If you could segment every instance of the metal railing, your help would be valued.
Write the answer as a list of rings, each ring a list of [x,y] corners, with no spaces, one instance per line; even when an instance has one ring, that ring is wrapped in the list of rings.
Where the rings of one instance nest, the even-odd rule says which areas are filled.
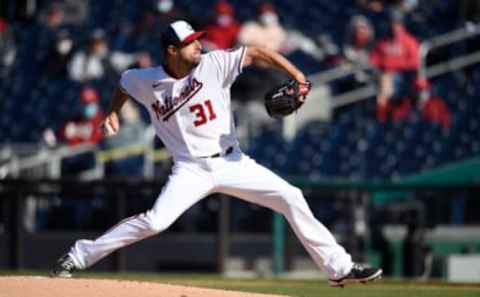
[[[90,153],[94,155],[95,163],[93,167],[79,174],[79,179],[89,180],[102,178],[105,173],[105,167],[106,163],[121,159],[139,155],[143,155],[145,159],[143,176],[146,178],[152,178],[154,174],[154,167],[155,163],[168,159],[169,155],[165,149],[154,150],[154,141],[155,133],[153,127],[149,126],[145,132],[145,143],[128,145],[123,147],[101,150],[98,146],[91,144],[81,144],[73,146],[62,145],[56,148],[51,148],[46,146],[30,145],[8,145],[3,147],[0,151],[0,160],[4,160],[0,167],[0,179],[24,177],[49,178],[56,179],[61,177],[61,165],[63,161],[70,158],[74,158],[80,155]]]
[[[427,69],[426,64],[427,57],[432,50],[438,48],[473,37],[480,34],[480,24],[475,24],[470,22],[466,22],[464,27],[433,38],[429,40],[422,42],[420,48],[420,59],[421,65],[419,71],[419,75],[422,77],[433,77],[441,74],[445,72],[437,72],[429,73]],[[480,60],[475,60],[469,59],[473,62],[464,66],[466,66],[480,61]],[[459,68],[455,68],[454,70]]]
[[[474,37],[480,34],[480,24],[466,23],[464,27],[422,42],[420,46],[420,61],[419,76],[429,78],[435,77],[445,73],[457,70],[480,62],[480,51],[469,54],[427,67],[426,62],[428,56],[433,50],[470,38]],[[309,77],[314,85],[326,84],[339,79],[344,78],[355,73],[356,71],[369,69],[370,67],[347,64],[321,73],[315,74]],[[376,84],[372,84],[332,97],[330,107],[336,108],[367,99],[375,95],[377,91]]]
[[[15,178],[25,174],[26,171],[43,168],[41,175],[53,178],[59,178],[61,174],[61,160],[89,152],[93,152],[98,148],[94,145],[88,144],[82,144],[74,147],[63,146],[58,148],[52,149],[44,147],[37,148],[36,146],[31,147],[31,152],[26,156],[22,156],[15,153],[16,149],[16,145],[4,147],[3,151],[9,154],[5,153],[7,161],[6,163],[0,166],[0,178],[4,178],[8,176]]]

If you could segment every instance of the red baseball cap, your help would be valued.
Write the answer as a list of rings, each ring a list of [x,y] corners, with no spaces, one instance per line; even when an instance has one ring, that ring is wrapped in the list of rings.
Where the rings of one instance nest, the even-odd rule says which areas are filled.
[[[82,103],[86,104],[98,102],[99,98],[99,96],[97,92],[94,88],[88,86],[83,88],[80,95],[80,99]]]
[[[195,31],[189,23],[183,20],[179,20],[174,22],[169,25],[167,29],[162,35],[162,43],[165,48],[169,45],[173,45],[180,46],[186,45],[194,41],[205,37],[207,33],[204,31]]]
[[[234,16],[234,10],[232,6],[228,2],[224,1],[219,1],[215,6],[215,12],[218,14],[222,14]]]

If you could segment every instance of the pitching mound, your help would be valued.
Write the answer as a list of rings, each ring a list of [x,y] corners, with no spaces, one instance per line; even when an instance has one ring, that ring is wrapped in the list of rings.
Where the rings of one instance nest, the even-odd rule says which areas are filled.
[[[0,277],[0,297],[140,297],[241,297],[281,297],[279,296],[248,293],[209,289],[145,282],[110,280],[88,279],[55,279],[44,277]]]

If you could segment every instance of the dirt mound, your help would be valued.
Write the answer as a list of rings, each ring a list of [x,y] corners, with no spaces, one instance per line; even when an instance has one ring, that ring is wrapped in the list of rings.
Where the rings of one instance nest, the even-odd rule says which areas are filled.
[[[211,289],[199,288],[165,284],[145,282],[110,280],[88,279],[55,279],[44,277],[30,277],[0,277],[0,297],[274,297],[274,295],[267,295]]]

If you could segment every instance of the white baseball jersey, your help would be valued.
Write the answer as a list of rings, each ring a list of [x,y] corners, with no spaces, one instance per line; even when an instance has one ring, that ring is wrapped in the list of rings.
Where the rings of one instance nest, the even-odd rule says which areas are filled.
[[[120,85],[123,91],[145,106],[148,110],[157,134],[171,153],[175,160],[209,156],[221,152],[232,146],[238,146],[231,110],[231,103],[230,88],[237,76],[241,73],[246,47],[241,47],[234,50],[225,51],[221,50],[213,51],[202,55],[200,64],[185,78],[176,79],[168,75],[161,66],[152,68],[127,70],[122,74]]]

